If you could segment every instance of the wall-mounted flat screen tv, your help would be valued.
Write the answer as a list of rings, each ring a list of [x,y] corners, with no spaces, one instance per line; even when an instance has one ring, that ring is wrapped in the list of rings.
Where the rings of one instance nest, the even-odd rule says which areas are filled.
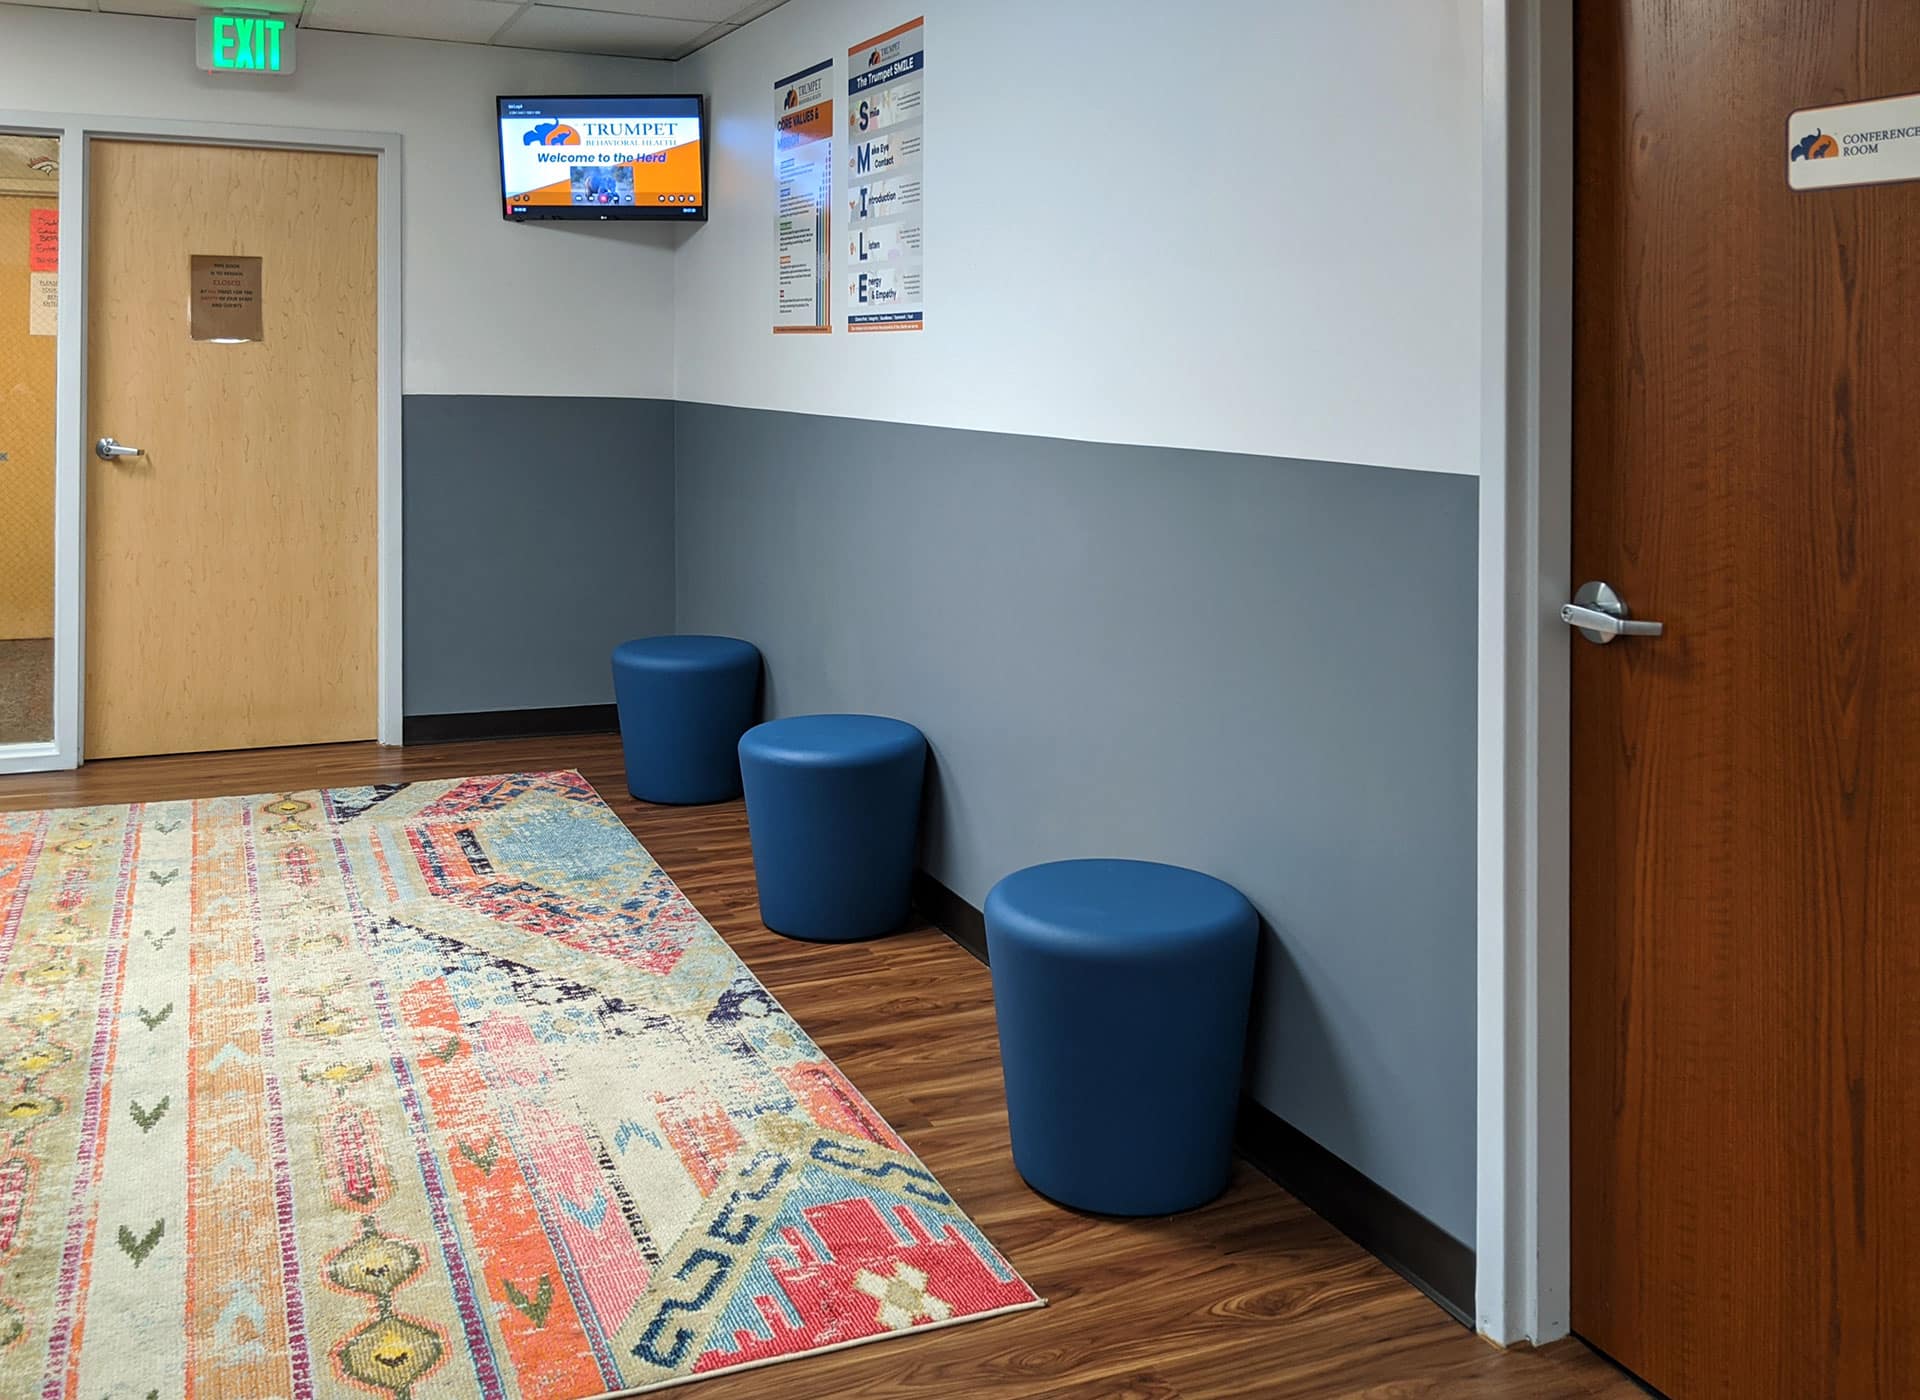
[[[542,220],[705,220],[707,216],[703,98],[697,95],[597,96],[503,96],[498,99],[503,215],[510,222]]]

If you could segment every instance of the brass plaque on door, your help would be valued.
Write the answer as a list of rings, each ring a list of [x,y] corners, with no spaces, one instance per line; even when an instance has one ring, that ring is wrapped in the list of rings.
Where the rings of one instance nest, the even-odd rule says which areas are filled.
[[[258,342],[264,339],[262,258],[230,255],[191,255],[190,323],[192,340],[224,343]]]

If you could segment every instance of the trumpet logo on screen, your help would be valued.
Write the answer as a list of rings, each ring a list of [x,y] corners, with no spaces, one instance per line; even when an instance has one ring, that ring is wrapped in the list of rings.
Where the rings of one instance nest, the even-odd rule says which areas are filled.
[[[797,89],[790,88],[787,92],[784,101],[784,107],[790,110],[794,108],[798,105]]]
[[[868,62],[870,68],[879,66],[882,61],[882,55],[880,49],[876,48],[871,53]]]
[[[523,145],[574,146],[581,144],[580,134],[572,126],[557,122],[542,122],[523,135]]]
[[[1836,156],[1840,153],[1840,147],[1836,138],[1816,130],[1791,148],[1790,160],[1826,158]]]

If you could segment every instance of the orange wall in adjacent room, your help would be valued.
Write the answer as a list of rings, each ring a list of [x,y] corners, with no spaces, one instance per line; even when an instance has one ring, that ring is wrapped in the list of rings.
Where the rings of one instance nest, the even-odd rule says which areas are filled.
[[[53,624],[53,537],[56,337],[29,335],[30,268],[29,249],[31,210],[57,208],[57,199],[52,192],[32,195],[0,194],[0,452],[7,459],[0,462],[0,639],[50,637]]]

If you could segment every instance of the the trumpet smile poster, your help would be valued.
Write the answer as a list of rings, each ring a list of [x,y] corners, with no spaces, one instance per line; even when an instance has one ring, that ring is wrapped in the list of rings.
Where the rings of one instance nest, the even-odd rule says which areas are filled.
[[[849,49],[848,117],[849,129],[847,324],[848,331],[921,331],[925,323],[923,240],[924,19],[919,18]]]

